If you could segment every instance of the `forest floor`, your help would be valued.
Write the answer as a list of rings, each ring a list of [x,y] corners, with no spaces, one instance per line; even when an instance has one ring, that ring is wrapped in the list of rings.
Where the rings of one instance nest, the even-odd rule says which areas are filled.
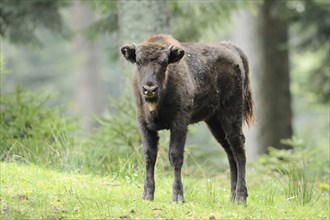
[[[206,177],[192,177],[187,175],[183,176],[186,203],[182,204],[172,204],[171,200],[172,180],[170,173],[156,173],[156,189],[154,202],[143,201],[140,197],[143,189],[143,177],[131,175],[126,177],[85,175],[59,172],[42,168],[32,165],[21,165],[10,163],[1,163],[0,197],[1,219],[213,219],[329,219],[329,189],[323,190],[319,187],[319,183],[315,183],[314,199],[307,204],[303,205],[291,198],[286,198],[282,185],[274,176],[258,176],[252,171],[247,178],[250,194],[247,205],[238,205],[228,202],[229,190],[229,177],[227,173],[222,176]]]

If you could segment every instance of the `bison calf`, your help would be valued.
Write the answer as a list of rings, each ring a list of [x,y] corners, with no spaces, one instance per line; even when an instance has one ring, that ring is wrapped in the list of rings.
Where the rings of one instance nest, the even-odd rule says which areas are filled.
[[[157,131],[163,129],[170,129],[170,143],[168,157],[174,172],[173,195],[172,202],[184,202],[183,187],[181,177],[181,170],[184,158],[184,149],[188,124],[205,121],[213,135],[226,151],[229,162],[231,177],[231,201],[245,202],[248,195],[245,178],[246,156],[244,146],[245,138],[242,132],[242,127],[244,120],[248,124],[253,121],[253,102],[251,91],[248,60],[240,48],[230,43],[225,42],[204,44],[200,43],[181,43],[168,35],[156,35],[148,38],[142,44],[134,45],[126,45],[121,48],[121,52],[126,59],[135,65],[133,80],[133,89],[137,110],[137,118],[142,137],[146,168],[146,175],[142,198],[146,200],[153,200],[155,191],[154,168],[157,156],[157,148],[159,137]]]

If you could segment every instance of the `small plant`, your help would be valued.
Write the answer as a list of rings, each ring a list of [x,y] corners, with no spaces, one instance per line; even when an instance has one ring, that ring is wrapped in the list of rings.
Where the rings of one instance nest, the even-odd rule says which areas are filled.
[[[275,171],[279,171],[283,172],[286,168],[287,164],[299,161],[302,157],[301,150],[302,152],[303,146],[303,141],[300,139],[296,137],[292,137],[291,139],[285,139],[280,142],[282,143],[292,147],[292,149],[287,150],[277,149],[273,147],[269,147],[268,150],[268,154],[265,154],[261,155],[258,159],[258,163],[262,166],[259,168],[263,169],[265,168],[273,172]]]
[[[329,150],[327,145],[323,144],[314,146],[310,146],[306,145],[305,141],[300,138],[294,136],[289,139],[283,139],[281,142],[293,148],[289,150],[282,150],[271,147],[270,146],[268,150],[268,154],[260,155],[258,159],[257,163],[254,164],[256,168],[262,171],[266,172],[275,173],[279,171],[283,173],[287,172],[288,165],[296,164],[302,161],[307,161],[309,171],[319,178],[326,176],[329,176],[330,171],[329,166]]]
[[[301,138],[293,137],[289,139],[282,140],[283,143],[292,147],[290,150],[281,150],[273,148],[269,148],[269,153],[259,157],[258,162],[253,165],[261,172],[265,172],[277,176],[276,180],[280,182],[281,185],[287,200],[302,205],[309,204],[317,200],[316,193],[317,191],[316,182],[321,180],[324,176],[328,176],[329,172],[329,157],[324,152],[328,151],[325,145],[315,146],[307,146]],[[271,193],[266,200],[272,201]]]
[[[299,204],[304,205],[308,204],[312,202],[315,196],[315,180],[308,171],[308,167],[304,161],[297,163],[288,164],[287,168],[285,172],[280,171],[282,179],[282,186],[284,189],[285,194],[288,201],[293,201]]]

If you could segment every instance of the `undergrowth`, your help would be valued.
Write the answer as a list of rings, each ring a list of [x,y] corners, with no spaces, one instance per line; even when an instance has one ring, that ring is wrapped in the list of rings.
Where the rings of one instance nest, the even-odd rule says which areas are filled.
[[[315,193],[321,188],[321,186],[329,185],[330,181],[329,177],[330,173],[329,164],[330,166],[329,157],[325,152],[327,152],[326,146],[321,146],[309,147],[305,145],[303,140],[296,137],[292,137],[294,138],[282,140],[283,143],[292,147],[290,150],[281,150],[273,148],[269,148],[269,154],[261,155],[258,160],[254,165],[257,168],[258,172],[267,173],[274,176],[276,181],[284,191],[285,199],[291,202],[302,205],[307,205],[316,202],[322,192]],[[269,191],[270,195],[271,195],[275,192]],[[269,201],[272,201],[271,197]]]
[[[38,165],[70,172],[91,173],[106,175],[110,173],[125,176],[144,172],[144,161],[140,133],[137,125],[134,106],[131,98],[127,95],[119,99],[109,98],[109,111],[96,119],[97,125],[93,133],[87,133],[78,128],[79,121],[68,116],[63,107],[50,108],[47,103],[55,97],[26,91],[19,86],[14,94],[1,94],[1,108],[0,159],[3,161],[38,164]],[[205,168],[203,161],[207,161],[213,153],[191,145],[187,145],[184,168],[188,172],[203,176]],[[168,160],[169,131],[161,131],[158,150],[157,169],[166,172],[172,169]]]
[[[46,95],[38,94],[23,91],[21,87],[17,86],[16,92],[12,94],[1,95],[0,106],[0,131],[0,156],[1,160],[50,165],[48,166],[54,166],[66,158],[66,154],[69,148],[74,145],[74,132],[77,127],[75,122],[60,116],[60,108],[48,108],[45,103],[53,97]]]

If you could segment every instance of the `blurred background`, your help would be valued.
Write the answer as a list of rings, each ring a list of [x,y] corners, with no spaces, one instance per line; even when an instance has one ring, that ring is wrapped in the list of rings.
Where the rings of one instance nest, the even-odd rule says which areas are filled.
[[[119,55],[119,47],[126,43],[140,43],[148,36],[157,33],[167,33],[184,42],[218,42],[226,40],[238,45],[245,51],[250,60],[257,120],[255,126],[245,129],[248,161],[257,161],[261,164],[276,164],[295,159],[308,161],[315,165],[315,169],[329,174],[329,100],[330,94],[329,49],[330,0],[278,0],[242,1],[212,0],[208,1],[172,0],[144,1],[108,0],[2,0],[0,7],[1,63],[1,128],[0,155],[2,161],[33,163],[43,166],[79,172],[107,173],[113,171],[137,174],[138,164],[143,163],[140,135],[136,125],[134,107],[131,95],[130,80],[132,66]],[[190,127],[186,150],[185,172],[212,173],[228,169],[226,155],[210,134],[203,122]],[[167,159],[168,132],[162,130],[158,164],[164,170],[170,169]]]

